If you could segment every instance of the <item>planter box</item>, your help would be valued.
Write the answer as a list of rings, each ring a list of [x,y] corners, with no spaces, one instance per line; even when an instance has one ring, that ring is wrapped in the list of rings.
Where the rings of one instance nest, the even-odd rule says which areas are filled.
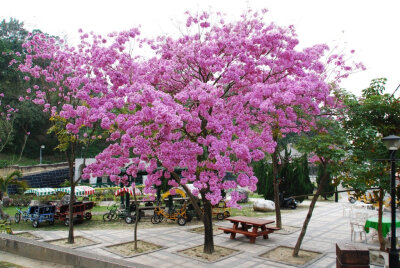
[[[369,268],[370,259],[369,258],[369,252],[368,248],[362,245],[357,244],[341,243],[336,243],[336,253],[337,257],[336,261],[337,263],[337,267],[342,268],[348,268],[352,267],[363,268]]]

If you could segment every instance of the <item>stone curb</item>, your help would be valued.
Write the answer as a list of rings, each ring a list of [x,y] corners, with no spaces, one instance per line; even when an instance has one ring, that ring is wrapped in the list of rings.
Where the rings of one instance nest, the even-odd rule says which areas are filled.
[[[145,268],[152,267],[145,265],[114,258],[106,257],[96,254],[81,251],[59,246],[48,244],[46,243],[5,234],[0,234],[0,250],[33,259],[67,265],[71,265],[75,267],[90,268],[94,267],[99,268],[117,268],[130,267]]]

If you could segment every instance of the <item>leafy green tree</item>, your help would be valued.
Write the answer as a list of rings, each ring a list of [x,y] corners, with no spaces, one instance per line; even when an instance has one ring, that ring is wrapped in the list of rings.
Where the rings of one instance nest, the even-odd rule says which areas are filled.
[[[290,152],[286,148],[285,154],[281,159],[279,174],[279,191],[284,194],[285,197],[290,196],[300,196],[295,199],[301,202],[305,199],[304,195],[312,193],[313,187],[309,177],[309,171],[307,155],[301,156],[303,157],[291,159]],[[267,163],[269,162],[265,159],[261,161],[253,163],[253,169],[258,180],[257,189],[257,194],[262,194],[265,199],[273,200],[274,196],[273,188],[271,188],[273,177],[272,163]]]
[[[302,157],[293,159],[288,165],[288,170],[287,175],[283,177],[283,182],[280,186],[281,192],[285,192],[285,196],[296,196],[296,200],[301,202],[305,199],[305,195],[312,194],[313,190],[313,185],[310,180],[309,173],[309,167],[308,158],[305,153]]]
[[[25,57],[25,52],[22,46],[23,42],[29,38],[28,31],[24,28],[24,24],[16,19],[12,18],[7,21],[4,18],[0,23],[0,94],[5,94],[1,100],[3,108],[8,105],[20,111],[9,120],[0,120],[0,137],[3,142],[8,141],[3,151],[9,155],[20,155],[15,159],[8,159],[8,163],[14,163],[20,160],[24,151],[26,156],[33,158],[37,158],[39,149],[42,144],[46,145],[46,148],[51,148],[55,141],[54,137],[46,135],[46,131],[49,127],[49,116],[43,113],[41,109],[32,103],[19,101],[20,96],[26,94],[26,90],[31,86],[31,82],[24,79],[25,76],[16,68],[10,68],[10,63],[16,60],[20,60]],[[45,153],[54,153],[49,150]],[[38,29],[33,32],[40,32]]]
[[[0,201],[2,201],[4,196],[8,196],[8,187],[11,185],[18,185],[16,186],[21,187],[25,190],[28,186],[27,182],[19,179],[22,177],[22,173],[19,171],[10,172],[6,177],[0,176]],[[1,219],[7,219],[9,216],[5,213],[4,212],[2,208],[2,202],[0,202],[0,215]]]
[[[273,178],[272,171],[272,165],[268,163],[269,162],[265,159],[262,160],[257,162],[252,163],[253,168],[255,176],[258,178],[257,189],[257,193],[263,195],[264,199],[273,200],[274,196],[273,188],[271,187]]]
[[[379,212],[378,232],[381,250],[384,250],[385,244],[381,230],[382,223],[381,222],[383,197],[390,188],[389,164],[384,161],[377,161],[374,159],[387,159],[389,155],[381,140],[384,137],[392,134],[399,135],[400,131],[400,104],[399,99],[392,94],[384,93],[386,78],[372,79],[370,86],[362,92],[362,96],[358,97],[348,94],[343,95],[344,102],[347,107],[347,114],[344,121],[344,127],[352,143],[349,146],[347,151],[352,153],[347,157],[345,173],[343,176],[343,185],[346,187],[357,189],[359,193],[365,192],[367,188],[375,187],[379,188],[378,194]]]
[[[316,128],[311,132],[303,135],[298,144],[299,148],[306,153],[314,155],[312,159],[321,164],[322,170],[321,179],[317,190],[311,201],[308,213],[306,217],[301,231],[293,252],[293,256],[297,257],[303,240],[305,236],[309,222],[310,222],[315,205],[325,186],[329,179],[329,174],[335,174],[340,172],[342,161],[345,155],[346,150],[345,150],[347,143],[346,134],[339,124],[337,120],[327,117],[320,117],[316,123]]]
[[[329,171],[327,175],[328,177],[327,181],[325,184],[322,191],[323,191],[322,197],[323,196],[326,201],[329,197],[333,196],[333,193],[335,189],[335,185],[333,183],[333,179]],[[318,167],[318,171],[316,179],[317,185],[319,186],[323,176],[324,170],[322,164],[319,164]]]

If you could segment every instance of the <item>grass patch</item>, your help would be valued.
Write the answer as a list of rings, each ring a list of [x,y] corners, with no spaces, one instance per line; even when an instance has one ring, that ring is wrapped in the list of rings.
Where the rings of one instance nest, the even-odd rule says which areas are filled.
[[[249,196],[249,198],[263,198],[263,195],[261,194],[254,193],[250,193]]]
[[[0,268],[24,268],[26,267],[15,264],[7,262],[1,261],[0,262]]]
[[[108,212],[107,206],[95,206],[92,210],[92,219],[88,221],[86,219],[81,223],[74,223],[74,230],[104,229],[122,229],[133,230],[134,224],[126,224],[123,219],[113,220],[106,222],[103,221],[103,214]],[[18,224],[12,221],[11,227],[13,231],[35,231],[43,229],[51,231],[67,230],[67,227],[60,221],[56,221],[52,227],[46,221],[40,224],[39,228],[34,228],[31,221],[26,222],[22,221]],[[233,216],[264,217],[275,216],[275,212],[255,212],[253,209],[253,203],[241,203],[242,209],[240,210],[232,207],[230,211],[232,217]],[[156,228],[172,226],[175,227],[179,225],[174,221],[168,220],[158,224],[152,224],[148,216],[140,220],[138,228]],[[13,221],[14,216],[17,211],[15,207],[3,207],[4,211],[9,215]],[[304,209],[308,209],[308,206],[300,204],[296,210],[286,209],[281,210],[282,213],[289,213]],[[202,225],[202,222],[195,218],[190,222],[186,223],[187,226],[194,225]],[[218,222],[214,217],[213,221]],[[26,210],[27,208],[22,209]]]
[[[3,160],[7,161],[8,165],[12,165],[27,166],[37,165],[41,162],[39,158],[33,158],[35,159],[24,157],[23,155],[19,161],[19,155],[13,154],[0,154],[0,159]],[[64,162],[66,161],[64,156],[60,155],[61,156],[51,155],[47,155],[43,157],[42,163],[44,164],[48,164]]]
[[[230,209],[231,216],[238,216],[257,217],[262,217],[271,216],[275,215],[275,212],[262,212],[254,211],[253,208],[253,204],[252,202],[248,202],[246,203],[242,203],[238,204],[242,207],[241,209],[233,208]]]

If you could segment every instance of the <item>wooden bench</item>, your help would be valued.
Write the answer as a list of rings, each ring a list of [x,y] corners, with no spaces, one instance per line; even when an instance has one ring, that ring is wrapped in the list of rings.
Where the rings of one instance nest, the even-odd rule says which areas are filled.
[[[281,229],[282,228],[270,226],[266,226],[266,228],[273,231],[277,231]]]
[[[266,230],[262,231],[258,231],[255,233],[251,231],[248,231],[239,229],[229,228],[220,227],[217,229],[223,230],[225,234],[232,233],[239,233],[247,236],[248,237],[266,236],[270,233],[273,233],[274,231],[274,229],[268,228]],[[279,230],[279,228],[275,229],[275,230]],[[267,239],[266,237],[265,239]]]
[[[226,218],[234,224],[232,228],[221,227],[217,228],[228,234],[229,233],[231,234],[230,239],[235,239],[237,233],[242,234],[249,238],[251,243],[255,242],[256,237],[261,236],[265,239],[268,239],[268,234],[272,233],[277,230],[279,230],[279,228],[271,226],[265,226],[275,221],[268,220],[264,220],[260,219],[238,216],[236,217]],[[239,224],[241,225],[239,228]]]

